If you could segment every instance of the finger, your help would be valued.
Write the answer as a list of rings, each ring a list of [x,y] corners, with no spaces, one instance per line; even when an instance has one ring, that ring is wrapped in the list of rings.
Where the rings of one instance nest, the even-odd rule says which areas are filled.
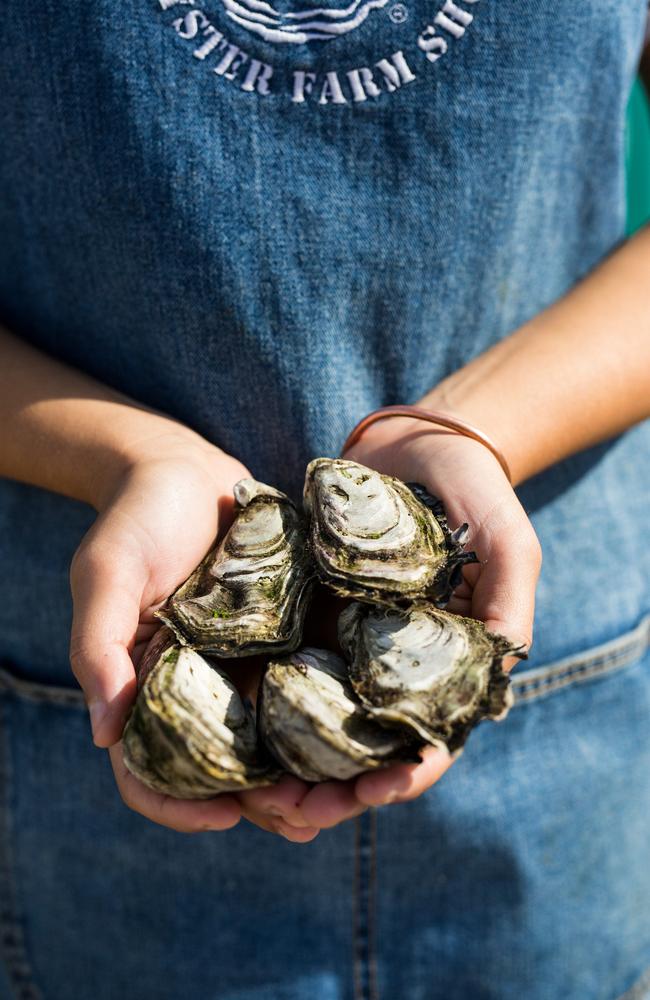
[[[472,601],[473,593],[480,570],[480,565],[473,563],[463,566],[461,581],[455,588],[449,602],[445,605],[445,609],[453,613],[471,617],[472,615]]]
[[[134,667],[129,652],[137,632],[139,616],[139,597],[137,583],[127,567],[118,575],[100,556],[88,553],[75,564],[71,576],[73,603],[73,618],[70,647],[70,658],[72,669],[84,692],[90,713],[94,741],[98,747],[108,747],[120,739],[128,710],[135,696],[136,682]]]
[[[293,843],[301,844],[311,842],[318,834],[320,830],[314,827],[295,827],[278,818],[274,818],[267,815],[243,808],[242,816],[254,825],[266,831],[283,837]]]
[[[368,806],[384,805],[393,802],[402,802],[415,798],[439,780],[453,762],[453,758],[445,749],[429,746],[421,751],[422,762],[418,764],[395,765],[382,771],[363,774],[357,779],[355,788],[357,800]]]
[[[309,825],[322,828],[330,828],[345,820],[355,817],[365,811],[366,805],[359,802],[356,794],[354,781],[330,781],[316,785],[307,792],[300,806],[300,814]]]
[[[532,640],[536,587],[541,567],[541,551],[535,535],[526,532],[523,536],[508,537],[507,542],[492,546],[489,557],[483,567],[473,593],[472,612],[474,616],[484,621],[490,630],[503,635],[525,652],[530,647]],[[511,658],[514,664],[517,658]]]
[[[209,800],[180,800],[165,795],[148,788],[129,772],[124,763],[121,744],[120,742],[108,749],[117,785],[123,800],[128,807],[153,822],[180,832],[224,831],[237,825],[241,816],[241,809],[236,799],[230,795],[221,795]]]
[[[136,642],[131,651],[130,656],[133,664],[136,668],[149,644],[148,640],[143,642]]]
[[[269,817],[270,820],[281,820],[295,827],[306,827],[310,825],[301,814],[300,807],[303,800],[311,786],[305,782],[293,776],[287,774],[282,776],[275,785],[238,793],[238,798],[245,813],[252,812]]]
[[[156,619],[151,622],[144,622],[140,620],[136,630],[135,638],[135,642],[146,644],[159,629],[161,627],[161,623],[159,619]]]
[[[454,593],[443,609],[449,612],[467,617],[472,617],[472,602],[471,598],[464,599],[459,597]]]

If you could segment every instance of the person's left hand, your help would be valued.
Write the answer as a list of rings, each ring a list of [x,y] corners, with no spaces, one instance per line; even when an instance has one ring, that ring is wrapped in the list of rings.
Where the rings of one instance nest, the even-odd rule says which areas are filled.
[[[534,530],[495,457],[481,444],[457,434],[437,431],[411,419],[393,418],[370,427],[346,457],[408,482],[419,482],[444,503],[452,530],[467,521],[471,530],[467,548],[475,550],[481,562],[464,566],[464,578],[448,605],[448,610],[484,621],[490,630],[507,636],[514,645],[526,651],[531,644],[535,591],[541,565],[541,551]],[[446,750],[428,746],[421,751],[421,764],[398,764],[379,771],[369,772],[347,782],[330,781],[312,785],[288,776],[277,785],[240,794],[243,809],[277,813],[279,821],[314,829],[329,828],[364,811],[367,807],[412,800],[438,781],[454,760]],[[514,656],[505,662],[506,670],[518,661]]]

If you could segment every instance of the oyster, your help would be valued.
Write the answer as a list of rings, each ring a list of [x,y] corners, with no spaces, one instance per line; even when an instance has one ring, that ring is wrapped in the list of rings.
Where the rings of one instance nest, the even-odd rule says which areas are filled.
[[[176,634],[180,642],[190,644],[200,651],[220,657],[248,656],[258,652],[279,653],[293,650],[300,644],[304,617],[314,576],[303,518],[289,498],[278,490],[251,479],[243,479],[234,488],[237,510],[235,520],[221,543],[211,550],[185,583],[172,596],[158,615]]]
[[[176,798],[193,799],[209,798],[221,792],[240,790],[271,784],[279,775],[279,770],[260,754],[254,718],[223,670],[209,663],[193,649],[177,644],[172,633],[164,627],[156,635],[145,652],[138,669],[140,690],[123,735],[124,761],[129,770],[147,786]]]
[[[345,608],[339,618],[339,640],[350,661],[350,681],[356,693],[369,712],[384,724],[406,726],[429,743],[445,744],[452,752],[462,747],[471,729],[484,718],[502,719],[513,701],[508,678],[502,667],[504,655],[518,652],[507,639],[489,632],[482,623],[421,604],[407,610],[371,607],[356,602]]]
[[[287,770],[307,781],[316,782],[328,779],[348,779],[366,771],[400,761],[418,761],[411,735],[385,729],[371,718],[359,704],[349,683],[345,662],[333,653],[312,648],[306,648],[284,659],[270,663],[265,673],[258,702],[258,726],[265,745]]]
[[[138,695],[123,736],[126,766],[148,786],[178,798],[208,798],[220,793],[272,784],[282,773],[278,764],[307,781],[342,780],[397,762],[416,761],[423,742],[445,745],[453,752],[462,746],[471,728],[483,718],[502,718],[510,704],[509,680],[501,665],[505,654],[517,651],[503,638],[490,634],[480,622],[448,614],[425,602],[446,603],[464,565],[477,557],[463,550],[468,526],[450,532],[442,505],[422,487],[385,476],[350,461],[319,458],[307,467],[304,504],[311,519],[309,538],[305,519],[285,493],[248,478],[235,485],[236,513],[230,529],[157,615],[166,623],[151,641],[138,667]],[[333,653],[300,645],[306,611],[317,575],[336,593],[359,598],[339,616],[339,639],[350,666]],[[222,667],[205,657],[244,657],[265,653],[267,665],[259,691],[256,720]]]
[[[462,565],[476,560],[475,554],[463,551],[468,531],[467,524],[453,532],[449,530],[442,505],[421,486],[411,486],[351,461],[320,458],[311,462],[307,468],[304,493],[305,505],[311,516],[311,544],[319,575],[324,582],[340,594],[368,602],[397,605],[423,597],[444,605],[459,581]]]

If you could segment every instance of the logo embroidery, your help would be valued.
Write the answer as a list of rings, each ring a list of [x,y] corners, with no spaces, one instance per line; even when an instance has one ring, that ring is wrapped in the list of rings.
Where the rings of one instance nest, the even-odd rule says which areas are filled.
[[[397,24],[402,23],[408,18],[408,11],[405,5],[401,1],[393,4],[389,11],[389,16],[392,21]]]
[[[281,12],[262,0],[222,0],[227,15],[248,30],[258,34],[266,41],[300,43],[316,40],[327,40],[355,29],[364,21],[372,9],[384,7],[388,0],[355,0],[346,7],[327,8],[307,3],[301,8],[285,12]]]
[[[406,55],[402,49],[378,60],[373,65],[331,70],[319,73],[295,68],[281,85],[281,72],[229,40],[200,8],[193,5],[193,0],[157,0],[162,11],[191,6],[189,11],[177,17],[170,23],[179,38],[194,43],[193,57],[200,61],[217,59],[211,70],[220,77],[235,84],[242,90],[263,97],[284,91],[295,104],[314,103],[320,105],[357,103],[392,93],[416,79],[413,65],[424,56],[428,62],[435,63],[448,52],[451,42],[462,37],[475,16],[467,9],[481,0],[462,0],[463,6],[453,0],[446,0],[429,23],[423,26],[415,38],[413,55]],[[324,7],[315,0],[302,0],[301,7],[283,12],[267,0],[220,0],[226,16],[255,36],[271,43],[300,43],[331,40],[354,31],[373,13],[387,6],[390,0],[353,0],[344,7]],[[394,24],[403,24],[410,15],[404,2],[394,2],[386,13]]]

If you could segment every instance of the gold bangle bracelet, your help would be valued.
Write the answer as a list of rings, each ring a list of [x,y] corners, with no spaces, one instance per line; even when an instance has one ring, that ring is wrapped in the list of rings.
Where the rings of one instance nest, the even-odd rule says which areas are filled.
[[[393,405],[378,409],[365,416],[352,430],[345,442],[341,453],[343,454],[357,442],[366,429],[376,422],[393,417],[404,417],[417,419],[440,426],[477,441],[486,447],[494,456],[502,468],[508,480],[512,484],[512,479],[508,463],[502,452],[490,438],[481,431],[457,417],[437,411],[429,411],[415,406],[405,405]]]

